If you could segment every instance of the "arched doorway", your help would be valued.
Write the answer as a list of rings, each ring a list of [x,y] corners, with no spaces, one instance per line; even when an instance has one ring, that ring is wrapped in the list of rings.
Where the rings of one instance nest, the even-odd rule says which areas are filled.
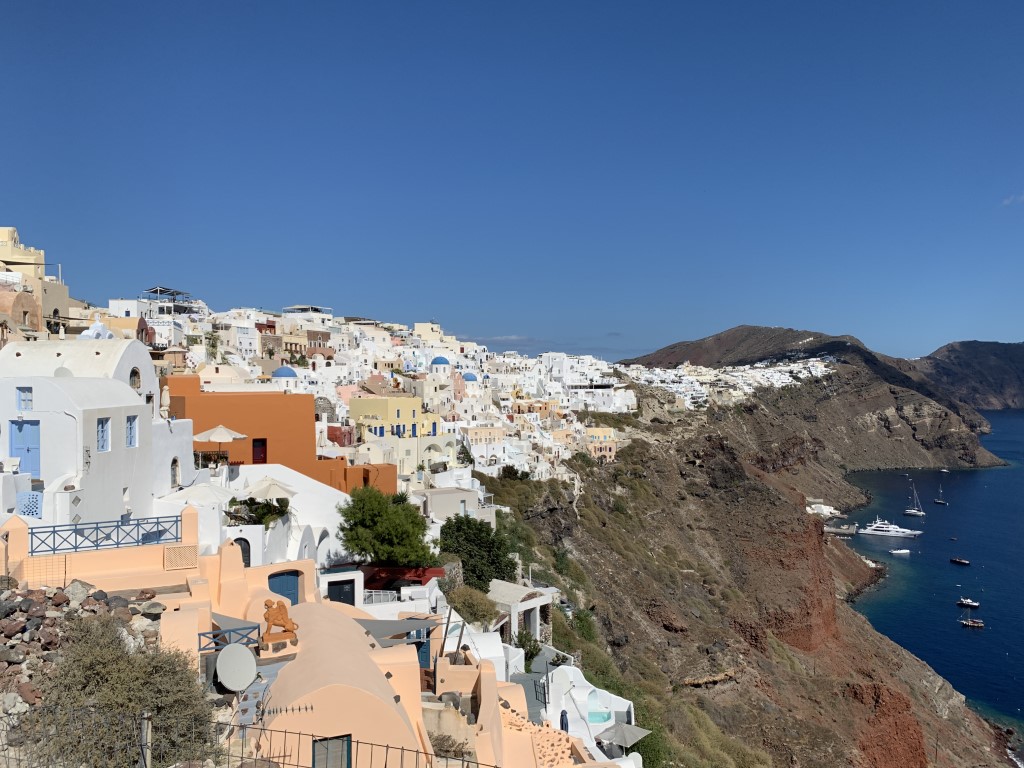
[[[247,539],[241,537],[234,539],[234,543],[238,546],[241,551],[242,561],[245,568],[251,567],[251,546]]]

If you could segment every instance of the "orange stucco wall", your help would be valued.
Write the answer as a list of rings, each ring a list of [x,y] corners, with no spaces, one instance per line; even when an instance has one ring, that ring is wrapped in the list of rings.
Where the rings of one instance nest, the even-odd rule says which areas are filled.
[[[314,395],[279,392],[205,392],[201,390],[199,377],[194,375],[164,377],[161,384],[169,387],[170,401],[169,413],[173,418],[192,419],[195,434],[222,425],[246,435],[245,439],[222,444],[210,443],[195,443],[197,451],[226,451],[231,462],[253,464],[253,439],[266,439],[266,463],[282,464],[325,484],[346,492],[365,485],[371,485],[388,494],[397,492],[397,466],[385,464],[350,466],[346,459],[321,460],[316,457]]]

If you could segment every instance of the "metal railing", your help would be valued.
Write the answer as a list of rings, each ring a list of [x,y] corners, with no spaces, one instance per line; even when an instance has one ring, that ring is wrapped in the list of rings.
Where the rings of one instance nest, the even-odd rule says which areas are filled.
[[[198,651],[202,653],[221,650],[229,644],[235,643],[247,646],[254,646],[259,644],[259,637],[260,625],[252,624],[231,628],[221,629],[198,633]]]
[[[181,522],[178,516],[144,518],[126,523],[110,521],[51,526],[37,526],[29,529],[29,555],[51,554],[179,542],[181,538]]]
[[[256,765],[272,765],[281,768],[311,768],[324,765],[351,768],[495,768],[465,755],[443,756],[390,745],[353,740],[350,736],[328,736],[214,722],[199,716],[120,712],[91,708],[69,709],[41,706],[20,715],[0,715],[0,767],[5,768],[81,768],[86,765],[107,768],[166,768],[183,765],[200,765],[209,760],[219,768],[244,768]],[[452,740],[459,752],[465,747]]]
[[[399,602],[400,598],[399,594],[393,591],[385,590],[364,590],[364,604],[379,604],[395,602]]]

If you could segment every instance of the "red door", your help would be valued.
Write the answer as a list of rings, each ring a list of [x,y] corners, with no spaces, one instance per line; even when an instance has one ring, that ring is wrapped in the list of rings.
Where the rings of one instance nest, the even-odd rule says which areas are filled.
[[[252,442],[253,456],[253,464],[267,464],[267,438],[254,438]]]

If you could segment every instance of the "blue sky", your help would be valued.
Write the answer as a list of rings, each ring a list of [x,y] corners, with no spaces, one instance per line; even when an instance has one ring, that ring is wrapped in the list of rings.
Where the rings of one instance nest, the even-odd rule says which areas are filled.
[[[594,352],[612,360],[748,322],[853,334],[884,353],[915,357],[955,339],[1022,340],[1020,297],[1024,273],[1024,3],[934,2],[587,2],[6,3],[2,11],[5,44],[0,49],[0,225],[18,226],[23,242],[45,248],[77,296],[98,302],[162,284],[190,291],[217,308],[322,303],[341,313],[407,322],[433,318],[460,335],[488,340],[493,348]]]

